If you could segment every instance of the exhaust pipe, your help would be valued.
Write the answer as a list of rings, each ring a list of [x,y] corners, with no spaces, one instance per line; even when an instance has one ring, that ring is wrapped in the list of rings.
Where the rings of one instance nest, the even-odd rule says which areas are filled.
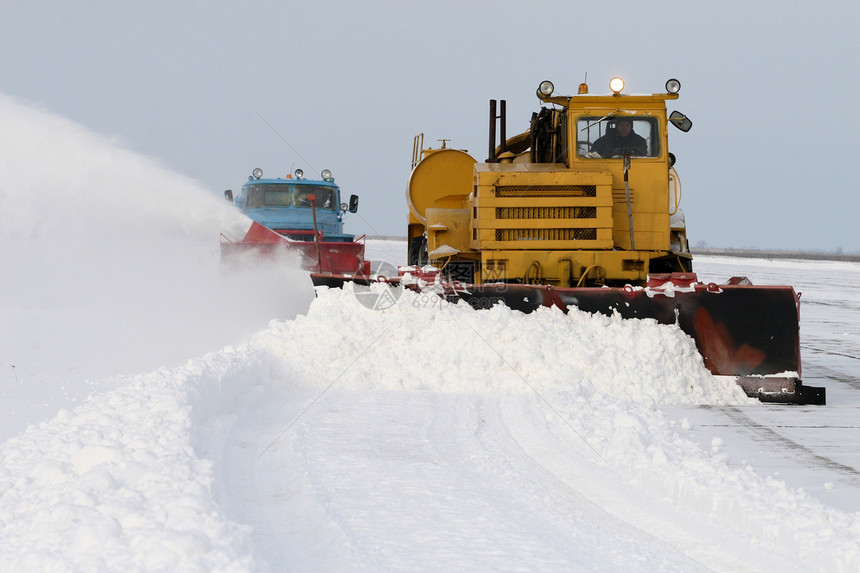
[[[497,100],[490,100],[489,113],[489,146],[487,163],[491,163],[498,162],[498,156],[496,153],[496,127],[498,119],[500,141],[499,146],[500,154],[507,151],[506,144],[506,100],[500,100],[498,103],[498,116],[497,113]]]

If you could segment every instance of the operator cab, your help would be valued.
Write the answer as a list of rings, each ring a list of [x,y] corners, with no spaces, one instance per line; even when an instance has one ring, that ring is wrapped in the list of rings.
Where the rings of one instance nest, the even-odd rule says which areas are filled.
[[[578,157],[592,159],[623,156],[627,153],[634,157],[658,157],[660,153],[660,134],[658,120],[654,117],[618,116],[604,117],[582,116],[577,119],[576,131],[577,135],[576,149]],[[628,128],[622,127],[619,132],[619,124],[628,124]],[[630,133],[622,133],[626,128]]]

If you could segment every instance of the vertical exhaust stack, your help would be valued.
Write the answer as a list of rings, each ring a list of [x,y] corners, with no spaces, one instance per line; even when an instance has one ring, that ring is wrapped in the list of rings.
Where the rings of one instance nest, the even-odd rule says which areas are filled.
[[[492,163],[496,161],[495,151],[496,129],[496,100],[491,99],[489,109],[489,142],[487,163]]]
[[[507,151],[506,142],[506,100],[500,100],[498,103],[498,116],[497,113],[497,100],[490,100],[489,113],[489,143],[487,163],[493,163],[498,162],[498,155]],[[499,128],[499,154],[496,153],[496,131],[497,121]]]
[[[507,150],[506,144],[507,140],[506,135],[506,100],[500,100],[499,118],[500,140],[499,146],[500,150],[500,155],[506,152]]]

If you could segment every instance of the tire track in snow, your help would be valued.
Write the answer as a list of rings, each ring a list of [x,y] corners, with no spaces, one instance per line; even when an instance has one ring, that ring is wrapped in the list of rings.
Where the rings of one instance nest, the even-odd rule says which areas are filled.
[[[857,468],[835,461],[828,457],[821,455],[776,430],[780,428],[809,428],[808,426],[798,425],[766,425],[755,421],[740,409],[730,406],[723,407],[706,407],[723,412],[739,430],[752,435],[753,439],[792,453],[795,460],[804,466],[815,469],[824,468],[834,472],[846,478],[849,483],[856,487],[860,487],[860,472]]]
[[[663,571],[694,571],[707,569],[646,532],[614,517],[555,478],[521,449],[502,418],[497,397],[410,391],[346,391],[333,389],[261,458],[254,469],[255,490],[247,501],[266,508],[267,523],[262,523],[280,543],[280,554],[268,561],[286,570],[330,570],[344,567],[357,571],[396,570],[579,570],[586,569],[652,571],[656,563]],[[279,428],[276,422],[259,435],[258,450]]]
[[[634,483],[620,475],[603,460],[594,459],[591,446],[582,444],[581,438],[568,431],[562,422],[547,416],[548,412],[537,403],[530,405],[509,401],[504,409],[504,416],[523,451],[568,488],[589,500],[615,518],[654,537],[655,542],[685,555],[707,570],[722,570],[742,573],[768,570],[805,571],[798,563],[749,542],[739,534],[725,529],[719,523],[706,519],[681,503],[682,492],[663,491]]]

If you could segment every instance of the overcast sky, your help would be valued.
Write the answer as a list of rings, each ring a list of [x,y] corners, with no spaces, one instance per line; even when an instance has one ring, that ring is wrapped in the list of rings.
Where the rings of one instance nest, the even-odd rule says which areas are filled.
[[[671,130],[670,147],[678,158],[689,239],[695,245],[860,252],[860,203],[856,169],[860,142],[857,95],[860,91],[860,5],[856,1],[822,2],[504,2],[88,2],[3,0],[0,4],[0,92],[116,138],[123,146],[158,159],[171,169],[197,180],[217,194],[239,187],[255,166],[276,177],[300,167],[309,175],[330,168],[344,192],[361,196],[359,214],[350,218],[350,232],[405,236],[405,194],[414,135],[423,132],[427,143],[446,138],[481,161],[486,156],[488,101],[493,98],[508,101],[508,134],[522,132],[539,104],[534,92],[540,80],[552,79],[559,94],[573,93],[587,72],[592,93],[604,93],[612,75],[624,76],[629,93],[660,92],[669,76],[682,81],[681,98],[669,106],[690,115],[695,125],[689,133]]]

